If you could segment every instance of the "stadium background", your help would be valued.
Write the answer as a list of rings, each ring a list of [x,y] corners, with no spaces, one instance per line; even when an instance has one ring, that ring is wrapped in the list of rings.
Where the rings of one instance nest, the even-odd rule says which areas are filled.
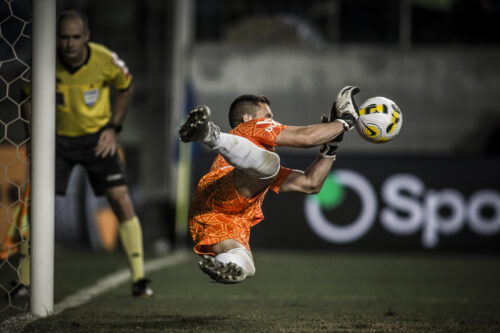
[[[188,106],[200,103],[209,105],[214,112],[214,119],[225,130],[229,129],[226,117],[228,106],[234,97],[244,93],[265,94],[271,98],[276,119],[283,123],[295,125],[316,123],[321,114],[328,112],[335,93],[345,84],[356,84],[362,87],[358,102],[377,94],[393,98],[404,112],[403,130],[397,139],[386,145],[371,145],[352,133],[345,138],[339,153],[339,166],[359,172],[376,188],[378,206],[383,206],[380,192],[383,181],[392,175],[409,174],[422,180],[424,189],[405,196],[421,203],[423,214],[434,214],[439,224],[455,224],[442,232],[453,245],[431,247],[473,250],[498,250],[500,229],[498,159],[498,134],[500,126],[500,110],[495,96],[500,85],[500,67],[499,28],[493,23],[500,15],[498,1],[335,1],[211,1],[194,1],[191,25],[192,33],[186,59],[186,97]],[[182,235],[175,235],[175,214],[178,141],[175,132],[182,119],[183,110],[170,110],[172,95],[174,1],[122,1],[119,6],[113,1],[58,1],[58,9],[77,8],[88,14],[92,40],[106,44],[124,59],[134,75],[136,91],[121,139],[136,203],[143,221],[147,247],[169,250]],[[74,173],[69,198],[57,198],[56,241],[61,244],[90,244],[94,249],[116,247],[116,236],[112,217],[103,200],[93,196],[78,170]],[[290,232],[297,238],[307,226],[304,210],[304,196],[283,197],[265,204],[266,222],[256,230],[255,245],[264,247],[277,244],[264,234],[272,234],[281,229],[281,220],[299,216]],[[488,189],[493,190],[493,196],[477,211],[488,230],[479,235],[470,229],[467,207],[460,221],[455,221],[454,203],[443,201],[432,207],[426,205],[427,194],[451,190],[459,192],[457,201],[467,206],[471,195]],[[335,249],[364,247],[368,244],[389,249],[406,239],[419,238],[425,223],[404,235],[397,236],[380,226],[377,210],[373,227],[366,233],[371,242],[353,241],[347,246],[324,241],[315,233],[305,244]],[[18,106],[4,99],[2,110],[2,155],[4,159],[19,147],[24,150],[26,136],[22,117],[11,121]],[[23,181],[26,162],[18,160],[6,163],[9,176],[1,180],[4,208],[17,201],[16,189]],[[191,189],[214,157],[202,147],[194,145]],[[317,150],[282,150],[282,161],[294,167],[305,167]],[[17,0],[12,3],[17,10],[29,20],[29,1]],[[346,211],[360,211],[360,205],[352,195],[342,205]],[[15,20],[4,20],[1,28],[5,37],[17,29]],[[3,66],[4,73],[15,72],[20,67],[10,63]],[[9,95],[15,95],[21,80],[9,85]],[[281,218],[279,213],[286,207],[294,207],[289,217]],[[351,215],[334,223],[350,223],[356,215]],[[24,55],[30,52],[29,42],[21,44]],[[412,248],[425,248],[420,241],[411,241]],[[409,212],[398,211],[404,225]],[[8,13],[3,3],[2,14]],[[446,166],[439,162],[446,158]]]
[[[334,227],[349,227],[366,205],[352,188],[343,185],[335,173],[321,197],[313,199],[297,194],[269,195],[264,205],[265,221],[253,230],[252,243],[260,255],[256,260],[262,276],[228,293],[217,288],[206,291],[203,277],[190,260],[172,274],[153,275],[157,292],[178,305],[178,314],[170,314],[173,324],[160,322],[160,328],[197,329],[199,323],[220,327],[225,317],[212,323],[206,308],[224,306],[240,292],[244,300],[239,308],[225,309],[240,314],[255,303],[272,314],[270,318],[262,316],[263,327],[284,327],[307,308],[312,314],[302,330],[321,329],[326,321],[337,322],[321,312],[335,303],[333,313],[343,313],[357,325],[360,302],[368,319],[372,312],[383,313],[384,320],[395,318],[391,306],[431,324],[422,331],[445,327],[442,331],[457,330],[457,319],[472,330],[480,320],[492,331],[498,328],[498,267],[497,256],[500,249],[500,160],[499,153],[500,107],[496,98],[500,84],[500,61],[499,1],[439,0],[316,0],[266,1],[194,0],[189,24],[192,30],[184,59],[186,66],[185,88],[187,105],[206,104],[213,108],[215,121],[227,131],[226,108],[237,95],[250,92],[269,95],[277,121],[294,125],[315,123],[328,110],[337,91],[346,84],[358,84],[362,89],[357,101],[379,94],[395,99],[404,114],[403,130],[395,141],[384,145],[371,145],[350,132],[340,148],[337,169],[365,179],[376,207],[360,230],[341,240],[328,240],[328,225],[323,234],[314,231],[305,209],[307,202],[320,203],[321,212]],[[188,247],[184,231],[175,224],[178,148],[176,132],[186,110],[172,110],[174,65],[175,1],[58,1],[58,10],[77,8],[89,15],[91,39],[109,46],[124,59],[134,75],[136,93],[120,138],[136,203],[142,221],[148,257]],[[74,175],[67,198],[56,198],[56,301],[125,265],[117,250],[116,224],[102,198],[94,198],[79,169]],[[10,215],[26,183],[26,121],[19,112],[20,87],[27,79],[26,65],[30,60],[30,0],[0,0],[0,165],[3,171],[0,180],[0,242],[11,224]],[[104,332],[114,315],[98,317],[96,309],[126,308],[128,303],[119,297],[129,292],[119,289],[103,307],[92,303],[88,322],[101,321]],[[195,144],[192,152],[191,189],[210,164],[214,154]],[[304,169],[317,153],[316,149],[302,151],[281,149],[283,164]],[[75,318],[69,317],[44,331],[78,330],[81,312]],[[0,289],[14,272],[16,261],[0,262]],[[346,299],[315,302],[329,283]],[[275,301],[283,297],[285,303],[294,300],[286,310],[292,318],[283,321]],[[112,251],[109,257],[71,251],[77,248]],[[297,262],[314,265],[298,277],[291,269]],[[323,269],[330,279],[318,280],[314,270],[327,261],[329,266]],[[326,250],[317,261],[313,255],[282,251]],[[281,270],[288,273],[290,283],[283,285],[277,282]],[[149,315],[130,309],[131,318]],[[358,300],[349,298],[365,288],[366,292]],[[163,319],[166,307],[158,305],[158,317]],[[246,328],[238,321],[226,330]],[[187,294],[184,283],[191,283],[193,295]],[[377,328],[388,332],[397,325]],[[356,331],[374,326],[353,326]],[[452,312],[443,326],[437,325]],[[204,302],[196,297],[209,294]],[[343,307],[347,300],[354,310]],[[8,44],[15,44],[15,55]]]

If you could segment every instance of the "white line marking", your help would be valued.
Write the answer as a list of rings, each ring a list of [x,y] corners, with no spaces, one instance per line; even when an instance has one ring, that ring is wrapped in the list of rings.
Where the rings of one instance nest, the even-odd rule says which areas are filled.
[[[54,310],[53,315],[59,314],[65,310],[85,304],[93,298],[114,288],[121,284],[130,280],[130,272],[128,267],[117,271],[106,276],[90,286],[80,290],[62,300],[54,305]],[[176,265],[186,260],[189,256],[187,251],[179,251],[164,257],[148,260],[145,264],[145,271],[150,272]],[[0,332],[11,333],[16,333],[22,331],[26,325],[40,318],[30,313],[25,313],[9,318],[0,324]]]

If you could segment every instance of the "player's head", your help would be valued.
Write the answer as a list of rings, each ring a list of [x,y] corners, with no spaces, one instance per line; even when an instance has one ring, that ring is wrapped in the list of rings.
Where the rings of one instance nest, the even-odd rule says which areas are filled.
[[[84,14],[75,10],[69,10],[61,13],[58,19],[57,25],[58,39],[58,46],[61,54],[65,59],[70,61],[72,60],[79,59],[84,56],[85,52],[86,44],[89,41],[90,33],[88,26],[88,20]]]
[[[231,104],[229,112],[229,118],[230,126],[234,128],[239,125],[239,124],[255,118],[272,118],[273,115],[269,107],[270,101],[266,96],[250,95],[241,95],[234,100]]]

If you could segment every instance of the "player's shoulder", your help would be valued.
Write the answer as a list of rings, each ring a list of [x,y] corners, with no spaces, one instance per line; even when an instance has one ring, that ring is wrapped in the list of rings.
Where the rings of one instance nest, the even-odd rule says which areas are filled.
[[[254,119],[256,127],[257,126],[266,126],[270,124],[278,124],[280,123],[272,119],[268,118],[256,118],[258,119]]]
[[[93,42],[89,42],[88,44],[91,51],[94,56],[98,59],[109,59],[113,57],[114,52],[104,45],[99,43]]]
[[[283,126],[282,124],[272,119],[266,118],[256,118],[241,124],[238,126],[250,128],[271,128]]]
[[[240,135],[249,139],[255,142],[255,140],[262,144],[267,145],[273,145],[274,139],[278,136],[280,132],[284,130],[287,126],[280,123],[272,119],[262,118],[257,118],[246,122],[239,125],[233,130],[233,134]]]
[[[110,71],[110,73],[115,73],[119,71],[123,72],[127,77],[131,76],[128,68],[124,61],[113,51],[107,47],[105,45],[93,42],[89,42],[89,46],[91,49],[92,54],[91,56],[91,60],[94,64],[99,66]]]
[[[284,125],[277,121],[272,119],[266,118],[257,118],[259,119],[255,119],[255,121],[254,126],[255,130],[261,131],[262,130],[269,133],[274,132],[278,133],[280,132],[288,126]]]

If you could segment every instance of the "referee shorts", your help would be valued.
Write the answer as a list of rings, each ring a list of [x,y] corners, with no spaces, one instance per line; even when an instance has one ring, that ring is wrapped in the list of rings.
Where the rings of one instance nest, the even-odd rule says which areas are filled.
[[[96,195],[103,195],[106,189],[117,186],[127,184],[125,170],[123,163],[120,158],[118,153],[112,156],[109,155],[104,158],[95,156],[95,151],[102,129],[96,133],[77,137],[70,137],[56,136],[56,194],[61,195],[65,195],[68,182],[73,168],[76,164],[80,164],[85,170],[90,183]]]

